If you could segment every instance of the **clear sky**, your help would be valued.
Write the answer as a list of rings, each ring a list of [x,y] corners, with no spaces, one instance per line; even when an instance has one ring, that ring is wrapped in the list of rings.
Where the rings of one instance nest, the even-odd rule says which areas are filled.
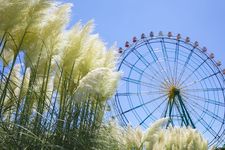
[[[125,41],[131,39],[134,35],[138,36],[143,32],[147,34],[151,31],[157,32],[162,31],[166,32],[171,31],[175,33],[181,33],[181,35],[190,37],[192,41],[198,40],[201,46],[206,46],[211,52],[215,53],[215,59],[221,60],[225,68],[225,0],[65,0],[66,2],[70,2],[74,4],[72,18],[72,24],[80,20],[84,23],[91,19],[94,19],[96,25],[95,32],[98,32],[103,40],[110,46],[116,41],[119,46],[123,46]]]

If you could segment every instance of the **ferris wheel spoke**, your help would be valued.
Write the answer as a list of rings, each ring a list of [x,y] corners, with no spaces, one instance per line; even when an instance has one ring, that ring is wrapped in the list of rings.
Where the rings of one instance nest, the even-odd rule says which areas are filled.
[[[142,125],[150,116],[151,118],[151,114],[152,116],[154,112],[161,107],[163,103],[165,103],[168,98],[165,99],[156,107],[155,108],[150,114],[149,112],[149,115],[142,120],[139,124],[140,125]]]
[[[210,99],[198,96],[197,96],[190,94],[186,94],[187,96],[185,97],[189,97],[192,98],[196,100],[201,100],[199,101],[206,102],[212,104],[217,105],[221,107],[225,107],[225,103]]]
[[[122,77],[121,81],[122,80],[128,82],[133,83],[137,85],[140,85],[138,84],[145,86],[145,87],[154,88],[158,88],[159,86],[149,83],[148,83],[138,80],[126,77]]]
[[[141,60],[141,61],[146,67],[147,68],[149,69],[149,65],[150,66],[152,65],[139,53],[135,48],[132,52],[134,53],[139,60]],[[162,73],[160,72],[158,72],[154,67],[150,68],[153,69],[158,75]],[[150,71],[152,71],[151,69]]]
[[[154,79],[156,81],[160,82],[155,76],[157,75],[154,74],[153,76],[149,74],[146,72],[145,72],[139,68],[134,65],[136,64],[132,64],[128,62],[125,60],[123,62],[124,66],[125,65],[139,74],[145,77],[150,80]]]
[[[173,70],[174,82],[176,86],[177,84],[177,74],[178,64],[179,54],[180,48],[179,50],[180,45],[179,47],[179,40],[176,44],[175,55],[174,63],[173,67],[174,65]]]
[[[150,41],[146,41],[146,46],[148,49],[151,55],[154,60],[165,73],[166,71],[165,72],[165,68],[164,68],[159,60],[159,59],[155,53],[154,50],[149,42]],[[166,77],[168,81],[166,82],[170,82],[169,77],[167,74],[168,73],[166,73]],[[162,75],[164,76],[163,73]]]
[[[137,73],[142,74],[145,72],[139,68],[134,65],[136,64],[131,64],[131,63],[125,60],[123,60],[122,64],[123,64],[131,69],[135,70]]]
[[[136,106],[121,113],[121,114],[125,114],[136,109],[148,104],[149,104],[159,99],[161,99],[165,97],[166,96],[168,95],[166,94],[164,95],[163,95],[153,99],[141,104]]]
[[[152,65],[138,52],[135,48],[131,51],[136,55],[136,56],[140,61],[141,59],[141,62],[145,65],[148,70],[152,72],[153,71],[157,73],[157,75],[159,75],[163,78],[164,78],[164,74],[163,76],[162,71],[158,71],[152,66],[150,70],[149,67],[150,66]],[[164,71],[164,70],[162,67],[163,71]],[[168,78],[167,75],[166,77]]]
[[[190,99],[187,100],[191,103],[188,104],[190,104],[196,108],[197,109],[199,109],[206,114],[211,117],[222,123],[224,123],[224,119],[219,116],[215,114],[209,110],[203,107],[194,101]]]
[[[204,88],[202,89],[185,89],[185,91],[190,92],[204,92],[217,91],[224,91],[225,89],[223,88]]]
[[[167,70],[168,77],[169,75],[170,72],[170,75],[173,83],[174,81],[171,68],[168,55],[167,53],[167,49],[163,38],[162,41],[160,41],[163,54],[164,58],[163,56],[165,64],[166,68],[169,68],[167,69],[169,70],[166,69]],[[168,74],[168,70],[169,72]]]
[[[183,89],[187,87],[189,87],[195,84],[203,81],[217,75],[217,74],[221,72],[219,71],[217,72],[216,72],[206,77],[202,78],[198,80],[196,80],[192,82],[191,83],[186,85],[180,88]]]
[[[187,67],[187,65],[188,65],[192,55],[195,48],[194,48],[192,49],[191,50],[191,51],[188,56],[183,67],[182,68],[180,73],[178,77],[178,84],[182,78],[185,71]]]
[[[151,91],[147,92],[129,92],[121,93],[117,93],[118,96],[123,96],[136,95],[144,95],[157,94],[163,94],[163,92],[161,91]]]
[[[161,40],[163,41],[160,41],[163,53],[164,58],[168,60],[168,55],[166,49],[165,43],[163,39]]]
[[[206,59],[197,67],[182,81],[180,85],[182,86],[187,80],[188,82],[188,78],[189,80],[192,76],[193,75],[194,75],[197,70],[208,60],[208,58]]]
[[[159,59],[158,58],[154,51],[154,50],[148,40],[147,39],[145,44],[154,61],[157,63]]]
[[[194,112],[193,115],[194,116],[196,116],[197,121],[204,127],[206,131],[207,131],[214,137],[215,137],[219,134],[208,124],[198,112],[196,112],[194,108],[192,108],[194,107],[188,104],[192,111],[191,112],[191,113]]]

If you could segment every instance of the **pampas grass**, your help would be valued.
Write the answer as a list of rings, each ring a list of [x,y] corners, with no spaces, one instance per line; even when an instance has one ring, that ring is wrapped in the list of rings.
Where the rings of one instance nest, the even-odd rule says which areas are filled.
[[[115,71],[116,57],[115,53],[113,52],[115,48],[107,49],[102,41],[97,34],[93,34],[93,20],[84,25],[79,22],[70,29],[67,28],[70,18],[71,4],[63,4],[48,0],[7,0],[1,1],[0,14],[0,35],[1,39],[0,46],[1,54],[0,52],[1,60],[0,64],[1,70],[0,109],[0,147],[3,149],[106,149],[118,146],[118,141],[114,140],[109,133],[111,132],[111,127],[103,124],[103,118],[106,100],[112,96],[116,88],[119,77],[119,73]]]

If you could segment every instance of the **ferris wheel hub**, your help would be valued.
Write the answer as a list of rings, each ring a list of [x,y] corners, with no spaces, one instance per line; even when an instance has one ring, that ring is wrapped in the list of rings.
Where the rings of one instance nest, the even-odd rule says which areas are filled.
[[[172,99],[173,101],[175,97],[180,94],[180,89],[175,86],[171,86],[169,89],[168,94],[170,102]]]

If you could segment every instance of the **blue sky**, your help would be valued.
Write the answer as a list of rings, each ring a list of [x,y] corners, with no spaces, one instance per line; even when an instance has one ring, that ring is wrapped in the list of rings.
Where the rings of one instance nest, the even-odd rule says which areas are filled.
[[[206,46],[209,50],[211,52],[215,53],[215,59],[221,60],[224,65],[225,63],[225,1],[223,0],[148,0],[66,0],[66,2],[70,2],[74,4],[71,24],[80,20],[84,23],[91,19],[94,19],[96,27],[94,32],[98,32],[103,40],[110,46],[115,42],[117,42],[118,46],[123,46],[125,41],[131,39],[134,35],[138,36],[143,32],[147,34],[151,31],[157,32],[160,31],[166,32],[171,31],[175,33],[181,33],[181,35],[190,37],[192,41],[198,40],[201,46]]]

